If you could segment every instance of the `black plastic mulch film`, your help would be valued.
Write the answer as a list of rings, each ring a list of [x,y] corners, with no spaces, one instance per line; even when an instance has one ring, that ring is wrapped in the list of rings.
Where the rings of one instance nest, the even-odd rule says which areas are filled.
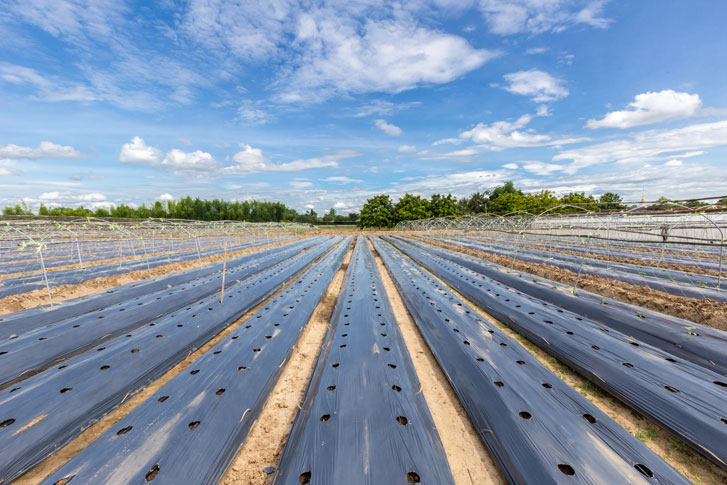
[[[308,270],[294,283],[270,301],[237,329],[189,366],[186,371],[174,378],[51,476],[44,483],[84,484],[141,483],[147,482],[173,484],[217,483],[244,441],[276,382],[298,338],[342,262],[351,243],[349,236]]]
[[[273,293],[341,239],[326,238],[324,242],[302,253],[287,259],[262,272],[245,279],[226,290],[224,304],[220,303],[220,294],[212,295],[70,359],[59,366],[50,368],[0,392],[0,483],[7,483],[44,459],[124,401],[172,367],[250,309]]]
[[[386,243],[374,238],[374,245],[389,269],[408,309],[475,426],[509,482],[514,483],[667,483],[689,483],[682,476],[594,405],[537,361],[527,350],[477,314],[466,302],[454,295],[433,277]]]
[[[519,248],[515,251],[503,248],[496,248],[482,241],[452,239],[433,238],[450,244],[495,254],[513,257],[523,261],[549,265],[573,271],[644,286],[660,291],[679,296],[701,299],[709,298],[718,301],[727,301],[727,291],[713,288],[699,287],[696,283],[699,279],[709,279],[714,278],[707,275],[694,275],[696,284],[691,284],[648,275],[642,270],[635,272],[614,271],[608,268],[616,268],[615,264],[597,260],[592,260],[589,265],[581,264],[584,259],[564,254],[557,254],[523,248]],[[661,270],[664,274],[679,273],[672,270]]]
[[[365,238],[359,236],[321,353],[281,459],[274,483],[296,485],[309,483],[318,485],[393,484],[421,483],[446,485],[453,483],[447,460],[424,399],[412,364],[391,309],[373,258]]]
[[[66,284],[77,284],[95,278],[106,277],[159,266],[182,261],[187,261],[224,252],[224,248],[209,248],[199,252],[195,251],[154,256],[125,262],[127,264],[107,263],[63,270],[47,272],[48,286],[56,286]],[[31,290],[45,288],[45,278],[42,272],[36,274],[19,277],[8,278],[0,280],[0,298],[16,294],[24,293]],[[284,238],[268,241],[249,242],[228,247],[227,251],[236,251],[279,241]]]
[[[636,249],[620,248],[614,245],[608,245],[608,247],[599,247],[589,243],[584,244],[581,240],[562,241],[552,240],[547,242],[541,239],[524,237],[514,238],[483,236],[472,236],[466,238],[493,243],[503,243],[522,247],[523,244],[537,247],[547,251],[558,250],[566,250],[586,255],[599,255],[611,257],[625,257],[635,261],[649,255]],[[696,254],[689,256],[677,255],[667,252],[659,257],[662,263],[678,264],[692,267],[718,270],[720,266],[717,260],[696,259]]]
[[[523,335],[529,340],[617,398],[660,424],[674,435],[720,467],[727,468],[727,379],[716,373],[616,331],[591,320],[547,302],[527,295],[448,260],[437,257],[399,239],[387,239],[424,267],[493,316]]]
[[[499,265],[461,253],[429,245],[407,238],[407,242],[431,254],[447,259],[485,276],[498,281],[506,286],[604,324],[620,332],[721,374],[727,376],[727,332],[686,320],[652,311],[591,293],[580,289],[574,294],[572,287],[523,272],[511,270]]]
[[[72,318],[59,321],[0,342],[0,386],[4,386],[104,342],[178,309],[193,304],[203,298],[220,291],[222,274],[217,272],[210,276],[191,280],[172,288],[166,288],[88,313]],[[297,245],[241,262],[231,261],[226,270],[225,278],[226,288],[245,278],[258,273],[294,254],[314,241],[303,245]]]
[[[717,287],[717,277],[710,275],[702,274],[651,266],[643,266],[636,263],[627,263],[593,258],[586,252],[580,253],[583,255],[577,256],[548,249],[537,249],[508,244],[503,242],[493,242],[477,238],[463,237],[461,238],[454,238],[450,240],[486,247],[516,254],[529,254],[543,259],[563,261],[573,263],[584,263],[584,267],[594,269],[598,268],[605,269],[613,273],[621,273],[627,276],[632,274],[646,277],[653,281],[658,282],[662,279],[670,283],[698,286],[697,281],[701,282],[707,288]]]
[[[52,307],[38,307],[0,316],[0,338],[5,338],[74,317],[97,310],[157,291],[186,283],[195,279],[221,272],[222,268],[222,262],[207,264],[201,267],[172,273],[155,278],[138,281],[116,287],[97,293],[65,301]],[[229,260],[228,265],[242,264],[293,247],[303,248],[321,242],[322,238],[313,238],[286,244],[282,246],[245,255]]]

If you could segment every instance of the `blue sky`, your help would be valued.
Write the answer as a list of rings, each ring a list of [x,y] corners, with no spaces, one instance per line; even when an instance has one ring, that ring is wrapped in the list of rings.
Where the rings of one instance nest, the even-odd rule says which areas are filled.
[[[727,195],[727,3],[719,1],[637,0],[437,0],[417,2],[338,1],[266,2],[206,0],[143,2],[96,0],[0,0],[0,206],[24,200],[31,204],[97,207],[121,203],[139,203],[185,196],[280,200],[298,209],[356,211],[372,194],[451,193],[459,197],[512,180],[527,190],[617,192],[630,200],[663,196],[675,198]]]

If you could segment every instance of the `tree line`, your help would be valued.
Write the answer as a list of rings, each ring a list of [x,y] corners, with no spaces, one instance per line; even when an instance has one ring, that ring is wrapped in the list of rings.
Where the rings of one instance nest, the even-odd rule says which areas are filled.
[[[516,187],[511,180],[502,185],[483,192],[477,192],[458,200],[450,194],[446,196],[435,194],[429,199],[407,193],[395,204],[388,195],[378,195],[368,199],[361,210],[359,223],[360,227],[392,227],[401,221],[451,216],[483,214],[502,215],[517,212],[524,212],[533,214],[548,213],[565,213],[587,211],[617,211],[626,208],[620,195],[612,192],[607,192],[597,198],[582,192],[570,192],[559,197],[551,191],[547,190],[531,193],[526,193]],[[645,210],[672,210],[681,207],[696,208],[710,205],[698,200],[675,204],[662,196],[654,203],[640,209]],[[715,202],[714,207],[727,207],[727,197]]]
[[[446,195],[435,194],[429,199],[407,193],[395,204],[388,195],[378,195],[368,199],[361,211],[359,224],[363,227],[392,227],[400,221],[483,213],[499,215],[520,211],[532,213],[541,213],[551,206],[553,214],[584,210],[593,211],[623,209],[622,198],[617,194],[609,192],[604,194],[597,199],[592,195],[587,195],[583,192],[572,192],[559,197],[549,190],[544,190],[534,193],[525,193],[516,187],[511,180],[502,185],[483,192],[476,192],[469,196],[458,200],[450,194]]]
[[[312,209],[302,214],[280,202],[250,200],[242,201],[229,201],[218,199],[209,200],[187,196],[178,200],[158,201],[150,205],[143,204],[137,207],[123,204],[106,208],[87,209],[83,207],[57,207],[49,208],[41,203],[37,215],[42,216],[52,216],[114,218],[165,218],[209,221],[230,220],[249,222],[296,222],[317,224],[324,223],[353,224],[358,222],[358,214],[339,215],[333,208],[326,214],[321,217]],[[2,215],[29,216],[36,215],[26,203],[3,207]]]
[[[313,209],[300,213],[280,202],[250,200],[244,201],[209,200],[189,197],[134,207],[122,204],[108,208],[95,209],[39,206],[38,216],[50,216],[136,218],[166,218],[210,221],[229,220],[252,222],[297,222],[315,224],[356,224],[362,227],[389,228],[402,221],[472,214],[486,214],[501,215],[519,211],[537,214],[547,210],[551,213],[559,213],[587,211],[611,211],[623,209],[622,199],[617,193],[607,192],[598,198],[581,192],[572,192],[559,197],[549,190],[527,193],[516,187],[511,180],[502,185],[482,192],[477,192],[458,200],[452,195],[435,194],[428,198],[406,193],[396,203],[386,194],[377,195],[368,199],[359,213],[352,212],[346,215],[337,214],[333,207],[321,217]],[[2,215],[36,215],[26,204],[4,207]],[[678,207],[663,197],[643,210],[663,210]],[[688,207],[700,207],[706,205],[698,200],[682,204]],[[727,206],[727,198],[718,201],[716,205]]]

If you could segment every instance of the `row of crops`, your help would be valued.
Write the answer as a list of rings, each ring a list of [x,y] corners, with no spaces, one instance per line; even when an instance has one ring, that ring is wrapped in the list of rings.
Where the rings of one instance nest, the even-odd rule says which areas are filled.
[[[538,238],[526,246],[503,236],[324,236],[300,238],[279,234],[275,246],[256,247],[274,240],[251,237],[237,243],[255,251],[180,272],[130,283],[56,306],[0,315],[0,483],[10,483],[36,467],[225,330],[222,337],[94,440],[42,479],[46,484],[125,483],[216,483],[223,477],[251,432],[306,326],[340,270],[345,272],[328,328],[284,447],[267,481],[283,484],[398,483],[455,483],[446,451],[383,282],[381,271],[387,271],[420,333],[505,481],[512,483],[690,483],[674,467],[551,370],[507,332],[483,316],[485,312],[662,429],[722,470],[727,470],[727,332],[618,301],[486,261],[452,248],[517,252],[519,257],[545,258],[538,251],[569,243]],[[158,257],[198,257],[196,247]],[[722,294],[718,288],[696,288],[703,299]],[[664,278],[666,283],[684,284],[683,280]],[[31,282],[9,285],[31,289]],[[208,250],[220,248],[211,238]],[[549,264],[567,263],[554,257]]]

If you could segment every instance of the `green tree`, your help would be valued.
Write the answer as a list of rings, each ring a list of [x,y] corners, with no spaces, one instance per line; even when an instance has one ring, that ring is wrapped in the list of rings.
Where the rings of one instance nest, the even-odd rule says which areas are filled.
[[[322,217],[322,221],[327,223],[331,223],[335,222],[336,218],[336,212],[334,208],[331,208],[327,214]]]
[[[396,221],[393,205],[389,195],[377,195],[367,200],[361,211],[359,225],[362,227],[392,227]]]
[[[476,192],[468,197],[460,199],[458,203],[460,213],[476,214],[486,212],[489,199],[487,192]]]
[[[397,222],[408,220],[422,219],[431,217],[431,213],[429,209],[429,201],[421,196],[406,193],[397,203],[394,208],[395,218]]]
[[[522,191],[516,188],[512,181],[507,181],[501,186],[496,187],[496,188],[489,192],[489,201],[491,202],[495,200],[501,196],[507,194],[515,194],[522,195]]]
[[[622,200],[621,196],[615,193],[611,192],[607,192],[599,197],[600,208],[606,210],[617,210],[625,208],[625,206],[621,204]]]
[[[591,195],[587,195],[583,192],[571,192],[561,197],[560,202],[562,204],[566,204],[578,206],[585,210],[597,210],[600,206],[596,202],[595,198]],[[574,208],[563,208],[560,212],[573,212]]]
[[[525,210],[527,206],[525,198],[520,191],[515,191],[513,192],[501,192],[494,200],[490,199],[488,206],[488,211],[497,214],[506,214],[511,212]]]
[[[522,210],[526,210],[531,213],[536,214],[544,212],[550,207],[557,206],[560,202],[557,196],[552,192],[548,190],[543,190],[539,192],[525,194],[521,195],[522,201],[520,208]]]
[[[100,218],[105,218],[110,217],[110,212],[106,209],[102,207],[98,207],[94,212],[94,216]]]
[[[429,209],[432,217],[444,217],[457,215],[459,212],[456,198],[449,194],[446,197],[439,194],[433,194],[429,202]]]

